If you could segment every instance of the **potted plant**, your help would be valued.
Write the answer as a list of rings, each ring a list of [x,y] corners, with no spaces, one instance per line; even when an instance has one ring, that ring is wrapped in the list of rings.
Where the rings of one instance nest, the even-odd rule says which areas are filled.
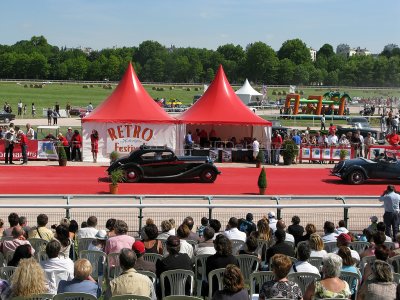
[[[258,180],[259,193],[260,195],[264,195],[267,187],[267,183],[266,176],[265,168],[263,167],[259,175]]]
[[[57,152],[58,156],[59,166],[66,166],[67,164],[67,157],[65,149],[61,142],[58,142],[56,146],[57,148]]]
[[[112,151],[110,154],[110,165],[119,158],[120,155],[119,154],[117,151]]]
[[[261,148],[257,155],[256,160],[256,166],[257,168],[261,168],[261,165],[265,163],[265,159],[264,152]]]
[[[283,143],[281,152],[283,157],[284,163],[286,165],[291,165],[295,159],[298,154],[299,150],[299,149],[295,142],[291,140],[287,140]]]
[[[110,193],[113,194],[117,194],[118,192],[118,183],[123,181],[124,177],[124,173],[122,169],[116,169],[110,173],[110,178],[111,182],[109,186],[110,188]]]
[[[339,154],[340,158],[341,161],[345,160],[348,153],[348,150],[344,149],[341,149]]]

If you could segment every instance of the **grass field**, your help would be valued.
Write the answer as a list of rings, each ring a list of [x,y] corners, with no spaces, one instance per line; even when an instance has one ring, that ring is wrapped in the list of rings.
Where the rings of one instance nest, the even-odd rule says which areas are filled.
[[[113,89],[104,89],[101,84],[93,84],[87,88],[83,88],[83,84],[65,84],[55,83],[43,85],[43,88],[31,88],[27,82],[28,87],[24,87],[25,82],[20,84],[8,82],[0,82],[0,89],[0,105],[2,105],[6,102],[10,103],[15,114],[17,110],[17,104],[20,98],[23,103],[27,105],[27,116],[31,117],[31,102],[35,103],[38,118],[40,116],[43,108],[53,107],[57,101],[63,109],[68,102],[73,106],[79,106],[86,107],[91,102],[96,107],[110,95],[116,85],[112,85]],[[187,105],[191,104],[194,95],[202,94],[203,90],[203,86],[193,86],[143,85],[152,98],[178,99],[182,102]],[[361,97],[386,97],[391,96],[400,97],[400,89],[348,89],[344,88],[340,91],[349,93],[352,97],[356,96]],[[303,88],[298,89],[304,91],[303,97],[310,95],[321,95],[328,91],[327,89]],[[284,91],[284,88],[268,88],[268,98],[273,100],[285,96],[272,95],[273,91]]]

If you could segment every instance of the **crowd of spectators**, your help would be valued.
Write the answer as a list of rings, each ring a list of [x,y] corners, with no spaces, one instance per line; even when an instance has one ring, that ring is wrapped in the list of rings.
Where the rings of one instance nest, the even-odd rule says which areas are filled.
[[[212,299],[248,299],[248,279],[239,263],[241,255],[253,256],[258,264],[252,263],[253,272],[272,271],[273,279],[263,282],[258,286],[260,299],[285,297],[291,299],[355,298],[358,291],[357,299],[396,299],[396,294],[400,289],[394,278],[391,258],[400,255],[400,234],[393,238],[385,235],[385,224],[373,216],[362,233],[354,233],[342,219],[336,226],[333,222],[327,221],[323,224],[323,235],[317,234],[319,226],[309,223],[304,228],[298,215],[291,218],[291,225],[287,227],[283,219],[277,219],[274,212],[270,212],[255,223],[250,212],[242,219],[231,217],[225,227],[216,219],[203,218],[196,228],[192,217],[187,217],[177,224],[174,219],[162,220],[160,230],[152,219],[148,219],[136,238],[130,235],[127,223],[123,220],[109,219],[104,226],[98,225],[96,216],[91,216],[79,227],[76,221],[63,218],[58,225],[48,226],[48,217],[44,214],[37,215],[36,226],[29,227],[26,218],[15,213],[9,214],[7,227],[0,219],[0,233],[2,237],[0,249],[6,264],[16,268],[10,280],[0,280],[1,299],[45,293],[83,292],[107,299],[117,295],[132,294],[157,298],[171,293],[170,282],[160,285],[160,279],[163,272],[177,269],[195,271],[195,260],[201,255],[207,255],[203,265],[206,275],[217,269],[225,268],[223,276],[223,288],[219,290],[216,276],[212,280]],[[92,239],[86,248],[107,254],[119,253],[118,260],[108,260],[107,264],[120,265],[121,274],[99,274],[111,278],[105,282],[92,278],[93,262],[78,255],[80,239]],[[322,279],[313,281],[306,287],[292,279],[294,274],[301,272],[313,274]],[[360,282],[343,280],[340,272],[351,272],[360,278]],[[48,273],[57,270],[66,271],[67,277],[59,282]],[[201,281],[200,291],[202,296],[208,296],[211,282]],[[32,239],[46,240],[45,248],[36,250],[31,243]],[[153,283],[142,271],[148,271],[158,278],[157,284]],[[146,259],[148,253],[161,255],[154,263]],[[355,241],[366,242],[363,249],[352,248]],[[191,288],[190,281],[186,281],[185,293],[190,294]],[[323,263],[317,266],[310,259],[321,259]]]

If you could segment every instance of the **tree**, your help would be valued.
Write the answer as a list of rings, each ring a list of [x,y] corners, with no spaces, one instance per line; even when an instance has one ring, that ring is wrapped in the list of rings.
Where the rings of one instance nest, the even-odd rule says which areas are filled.
[[[244,59],[245,57],[245,53],[243,49],[240,45],[235,46],[232,44],[225,44],[227,45],[220,46],[217,48],[217,52],[218,52],[223,55],[223,56],[226,60],[238,62]]]
[[[160,82],[164,81],[165,62],[160,59],[161,58],[156,58],[154,59],[149,59],[143,68],[142,77],[149,81],[156,82]]]
[[[297,65],[308,63],[311,63],[311,57],[310,50],[306,45],[306,44],[299,39],[294,39],[292,40],[288,40],[284,42],[278,52],[278,56],[280,60],[287,58]]]
[[[135,61],[136,61],[143,66],[144,66],[149,59],[153,59],[158,58],[165,60],[166,56],[167,56],[167,52],[166,48],[159,43],[155,41],[149,41],[149,40],[141,43],[138,48],[137,52],[135,54]]]
[[[85,58],[81,56],[80,57],[74,58],[69,59],[65,62],[67,67],[68,73],[67,72],[68,79],[78,80],[82,80],[86,78],[86,74],[88,66],[88,64]]]
[[[294,83],[295,83],[298,85],[304,85],[308,84],[309,80],[309,73],[306,66],[304,65],[297,65],[295,68],[295,70],[293,78]]]
[[[287,58],[283,58],[285,59],[280,60],[278,70],[279,77],[278,78],[278,83],[288,85],[293,83],[293,78],[296,66],[295,65],[292,61]]]
[[[328,58],[334,55],[335,55],[333,48],[330,44],[324,44],[317,52],[317,59],[320,56],[325,56],[323,57]]]
[[[50,67],[45,56],[43,54],[36,52],[35,52],[30,55],[30,59],[27,71],[28,71],[29,77],[32,78],[38,79],[43,78],[47,78],[48,75],[50,70]]]
[[[246,62],[247,64],[246,77],[255,82],[275,83],[276,72],[279,62],[275,52],[271,47],[262,42],[256,42],[248,47],[247,52]]]

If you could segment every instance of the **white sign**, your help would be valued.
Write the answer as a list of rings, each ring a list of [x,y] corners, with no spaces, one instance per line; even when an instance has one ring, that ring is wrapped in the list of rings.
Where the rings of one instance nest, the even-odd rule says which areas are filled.
[[[107,140],[107,153],[114,151],[121,153],[127,154],[145,144],[149,146],[163,146],[174,147],[176,139],[176,131],[174,126],[163,124],[128,123],[108,123],[106,136]]]

